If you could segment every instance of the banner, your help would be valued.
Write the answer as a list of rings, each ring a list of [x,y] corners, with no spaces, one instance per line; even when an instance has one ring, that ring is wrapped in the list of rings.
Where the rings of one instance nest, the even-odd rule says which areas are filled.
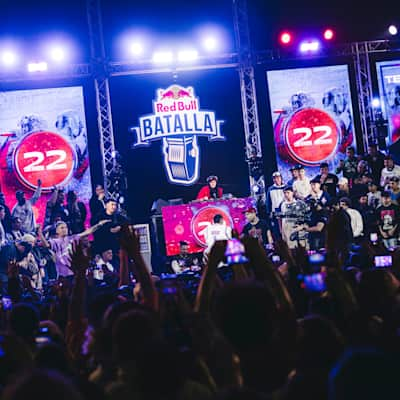
[[[277,167],[286,182],[291,178],[289,168],[298,164],[306,166],[307,176],[312,177],[319,173],[319,166],[321,162],[328,162],[330,170],[334,170],[344,156],[346,147],[356,145],[354,130],[354,124],[348,68],[346,65],[317,67],[267,71],[267,78],[277,160]]]
[[[387,129],[386,144],[390,152],[396,155],[398,154],[392,146],[397,142],[400,137],[400,60],[391,61],[377,62],[376,64],[378,79],[380,101],[380,105],[383,117],[388,122]],[[397,148],[400,141],[396,146]]]
[[[39,178],[42,183],[42,195],[34,206],[37,223],[43,223],[47,201],[54,186],[61,187],[66,191],[75,190],[79,200],[87,204],[91,195],[91,188],[86,125],[82,86],[59,88],[0,92],[0,189],[4,193],[7,205],[12,209],[16,202],[15,194],[17,190],[25,191],[25,198],[30,199],[37,187]]]
[[[156,99],[153,103],[153,114],[139,117],[139,127],[132,128],[136,135],[135,147],[149,146],[151,142],[162,140],[162,150],[165,170],[170,183],[189,186],[198,181],[200,174],[200,149],[197,138],[204,135],[211,141],[226,140],[221,133],[222,120],[217,120],[214,111],[200,110],[200,102],[192,87],[184,87],[175,84],[164,90],[158,88]]]
[[[241,235],[244,226],[247,222],[244,213],[248,208],[255,206],[253,198],[235,198],[235,199],[200,202],[192,202],[191,204],[168,206],[162,208],[163,223],[167,256],[179,254],[179,241],[186,241],[189,245],[189,253],[203,252],[207,245],[205,236],[206,228],[211,225],[216,214],[220,214],[223,218],[224,224],[235,230]]]

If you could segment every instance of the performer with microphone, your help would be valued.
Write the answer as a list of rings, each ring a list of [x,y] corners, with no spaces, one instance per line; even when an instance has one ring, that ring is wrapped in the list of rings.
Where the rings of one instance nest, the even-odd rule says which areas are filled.
[[[198,200],[211,200],[221,198],[223,194],[223,190],[222,188],[218,186],[218,177],[214,175],[212,175],[207,178],[207,185],[203,186],[200,190],[196,198]]]

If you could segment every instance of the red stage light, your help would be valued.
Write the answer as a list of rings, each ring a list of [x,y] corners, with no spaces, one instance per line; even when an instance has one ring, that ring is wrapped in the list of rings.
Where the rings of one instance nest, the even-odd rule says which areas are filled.
[[[327,29],[325,30],[323,35],[325,40],[329,40],[333,39],[334,33],[331,29]]]
[[[280,42],[285,45],[289,44],[292,40],[292,37],[290,33],[288,32],[283,32],[280,36]]]

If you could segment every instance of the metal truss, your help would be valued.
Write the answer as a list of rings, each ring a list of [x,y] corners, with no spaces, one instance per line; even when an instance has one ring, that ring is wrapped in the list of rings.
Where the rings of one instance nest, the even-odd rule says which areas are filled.
[[[29,74],[25,71],[7,72],[0,70],[0,83],[24,81],[93,77],[95,85],[97,113],[104,182],[104,186],[112,197],[118,198],[122,194],[118,192],[118,186],[113,184],[117,171],[121,175],[121,169],[115,149],[109,86],[109,77],[166,73],[176,74],[181,71],[208,70],[226,68],[237,68],[239,74],[245,139],[246,143],[246,160],[248,164],[251,195],[260,200],[265,200],[265,182],[254,72],[254,65],[286,60],[296,60],[299,56],[282,54],[277,50],[269,50],[253,53],[251,47],[246,0],[233,0],[233,8],[234,24],[237,52],[200,58],[195,65],[155,68],[150,60],[132,63],[119,61],[111,62],[106,58],[104,44],[101,11],[101,0],[86,0],[91,50],[91,63],[70,65],[62,69],[33,74]],[[371,103],[373,94],[370,61],[370,54],[399,50],[393,47],[394,42],[386,40],[359,42],[335,46],[315,58],[341,56],[352,56],[356,78],[359,107],[362,127],[364,149],[375,137],[375,117]]]
[[[358,102],[361,124],[362,124],[363,150],[365,151],[370,143],[377,139],[377,134],[375,126],[375,115],[372,104],[373,93],[370,58],[370,54],[374,53],[390,51],[390,42],[387,40],[381,40],[379,41],[351,43],[351,52],[353,59],[355,71],[357,90]]]
[[[247,4],[246,0],[233,0],[233,10],[235,34],[236,44],[238,52],[239,64],[238,68],[239,72],[243,119],[244,129],[246,144],[246,160],[248,164],[251,194],[256,198],[265,201],[265,182],[260,134],[255,81],[248,20],[247,8]]]
[[[117,200],[121,195],[114,186],[112,177],[114,176],[116,165],[116,154],[111,109],[111,103],[109,85],[108,63],[106,57],[104,43],[102,21],[100,0],[87,0],[87,13],[89,30],[91,53],[91,62],[95,86],[97,115],[98,119],[98,127],[100,138],[100,145],[103,173],[104,187],[110,196]]]

